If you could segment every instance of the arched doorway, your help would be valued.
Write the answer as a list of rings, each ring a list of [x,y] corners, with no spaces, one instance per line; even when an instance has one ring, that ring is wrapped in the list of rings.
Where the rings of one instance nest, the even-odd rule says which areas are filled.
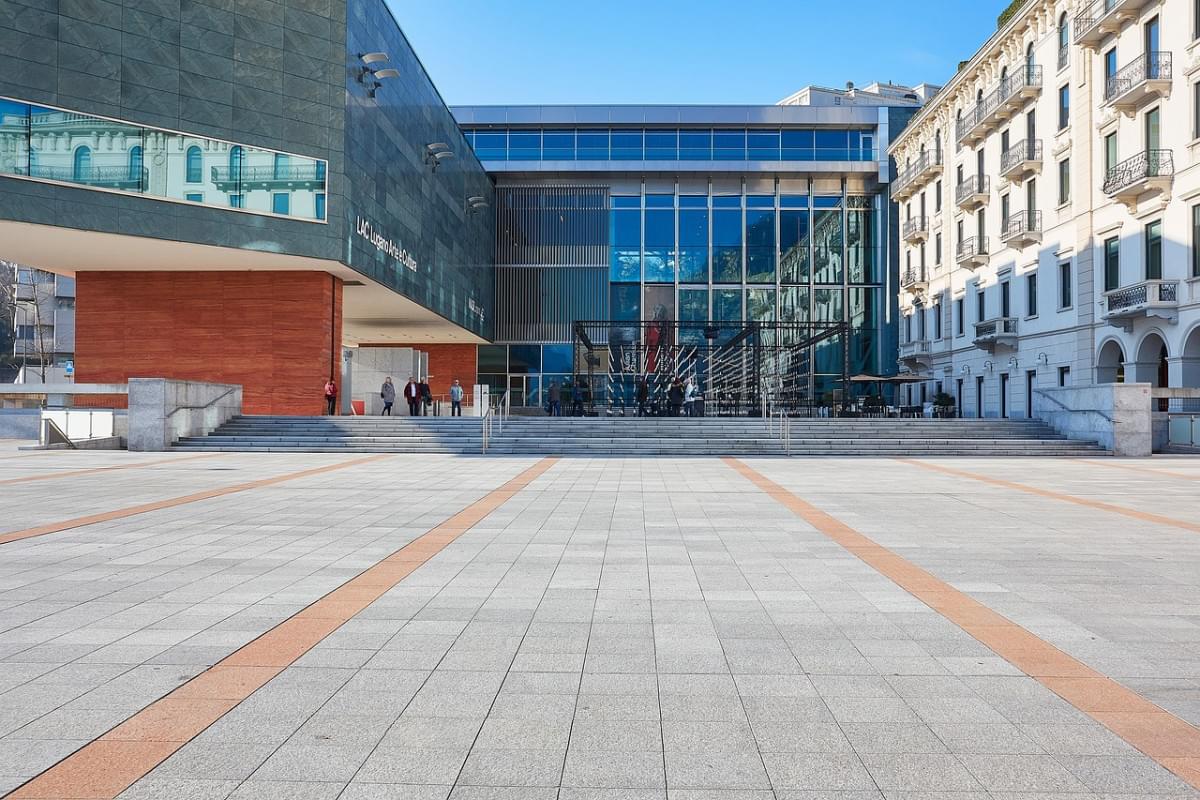
[[[1157,332],[1150,332],[1142,341],[1137,352],[1137,359],[1135,365],[1135,381],[1141,383],[1149,383],[1155,387],[1165,387],[1169,385],[1168,360],[1168,351],[1164,340]]]
[[[1190,388],[1200,388],[1200,326],[1192,330],[1184,342],[1181,357],[1180,386]]]
[[[1120,343],[1115,340],[1110,340],[1101,347],[1097,363],[1097,382],[1102,383],[1122,383],[1125,379],[1125,356]]]

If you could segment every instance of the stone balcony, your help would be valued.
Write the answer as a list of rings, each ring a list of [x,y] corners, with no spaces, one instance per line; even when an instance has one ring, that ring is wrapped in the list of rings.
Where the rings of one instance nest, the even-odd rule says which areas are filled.
[[[928,289],[928,278],[926,272],[923,268],[913,267],[908,269],[901,275],[901,288],[904,290],[914,294],[921,294]]]
[[[1106,173],[1103,185],[1103,193],[1117,201],[1126,204],[1134,213],[1141,197],[1151,192],[1157,191],[1169,196],[1173,183],[1175,171],[1172,150],[1150,150],[1138,154],[1117,164]]]
[[[973,270],[986,265],[990,258],[988,236],[976,236],[967,238],[958,243],[956,254],[956,261],[959,267]]]
[[[1104,104],[1131,117],[1143,104],[1170,96],[1173,72],[1172,53],[1157,51],[1144,54],[1122,68],[1115,74],[1107,79],[1105,86]]]
[[[973,211],[987,204],[990,198],[990,177],[985,175],[975,175],[967,178],[956,187],[956,206],[964,211]]]
[[[1173,324],[1178,318],[1179,294],[1179,280],[1150,279],[1134,285],[1106,292],[1104,296],[1104,310],[1101,317],[1110,324],[1130,331],[1136,319],[1148,317],[1162,318]]]
[[[903,240],[909,244],[918,244],[927,241],[929,237],[930,225],[930,221],[928,217],[915,217],[908,220],[904,223],[902,234]]]
[[[1026,101],[1038,95],[1042,87],[1042,67],[1030,64],[1021,66],[1011,74],[1006,76],[959,119],[956,124],[956,138],[959,143],[968,146],[974,146],[995,130],[1004,122],[1013,116],[1025,105]]]
[[[1027,246],[1041,242],[1043,233],[1042,212],[1025,210],[1011,214],[1005,222],[1002,238],[1004,244],[1015,249],[1022,249]]]
[[[1136,19],[1139,11],[1155,0],[1093,0],[1075,15],[1072,21],[1074,44],[1091,49],[1097,48],[1105,38]]]
[[[914,370],[929,366],[931,356],[931,342],[927,339],[919,339],[899,344],[899,360],[902,365]]]
[[[1022,140],[1002,153],[1001,160],[1001,176],[1015,184],[1021,183],[1028,178],[1041,172],[1043,161],[1043,146],[1041,140]]]
[[[924,151],[916,162],[907,167],[899,173],[892,185],[892,194],[893,200],[901,202],[911,197],[924,185],[930,180],[941,173],[943,169],[943,154],[935,151]]]
[[[992,353],[998,347],[1004,347],[1015,348],[1018,340],[1017,331],[1018,319],[1010,317],[1001,317],[975,323],[974,346]]]

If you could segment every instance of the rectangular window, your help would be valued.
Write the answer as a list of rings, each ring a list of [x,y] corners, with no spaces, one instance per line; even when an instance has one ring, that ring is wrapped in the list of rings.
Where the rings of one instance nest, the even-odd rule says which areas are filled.
[[[1036,317],[1038,312],[1037,308],[1037,272],[1032,272],[1027,274],[1025,279],[1027,308],[1027,317]]]
[[[1196,205],[1192,207],[1192,263],[1191,268],[1193,277],[1200,277],[1200,205]]]
[[[1119,237],[1112,237],[1104,241],[1104,292],[1112,291],[1120,287],[1119,250]]]
[[[1069,126],[1070,120],[1070,94],[1069,85],[1065,85],[1059,88],[1058,99],[1058,130],[1064,130]]]
[[[943,326],[941,304],[940,300],[933,304],[932,311],[934,322],[934,338],[938,340],[943,339]]]
[[[1072,308],[1073,304],[1073,294],[1071,262],[1064,262],[1059,265],[1059,285],[1060,293],[1059,304],[1060,310],[1064,310]]]
[[[229,200],[230,206],[234,208],[244,208],[244,195],[238,194],[229,194]]]
[[[959,298],[954,301],[956,324],[956,336],[964,336],[965,318],[965,304],[963,298]]]
[[[326,195],[322,193],[315,196],[315,215],[317,219],[322,220],[326,219]]]
[[[1063,366],[1058,368],[1058,385],[1061,387],[1065,387],[1070,385],[1070,366]]]
[[[1058,201],[1059,205],[1064,205],[1070,202],[1071,197],[1070,174],[1070,159],[1068,158],[1059,162],[1058,167]]]
[[[1000,284],[1001,302],[1001,318],[1007,318],[1011,316],[1011,294],[1009,281],[1005,281]]]
[[[939,266],[942,264],[943,236],[939,231],[935,238],[935,264]],[[1198,206],[1196,210],[1200,210],[1200,206]]]
[[[1105,137],[1104,142],[1105,172],[1108,173],[1116,166],[1118,157],[1118,146],[1117,133],[1113,132]]]
[[[935,211],[939,213],[942,209],[942,182],[939,178],[935,185]],[[1198,89],[1200,89],[1200,84],[1197,84]],[[1200,136],[1200,132],[1196,135]]]
[[[290,203],[290,196],[286,193],[274,193],[272,196],[272,212],[281,215],[285,215],[289,213]]]
[[[203,193],[185,193],[185,198],[188,202],[203,203]]]
[[[986,310],[986,296],[983,289],[978,289],[976,292],[976,298],[977,312],[976,316],[977,322],[982,322],[985,320]]]
[[[1147,280],[1157,280],[1162,278],[1163,243],[1162,238],[1162,221],[1158,220],[1147,224],[1145,230],[1146,253],[1145,276]]]

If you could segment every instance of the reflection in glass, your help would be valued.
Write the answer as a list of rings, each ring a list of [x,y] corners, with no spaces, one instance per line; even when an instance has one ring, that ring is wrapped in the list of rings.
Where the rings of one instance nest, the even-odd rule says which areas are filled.
[[[647,209],[645,213],[645,282],[673,282],[675,270],[675,215],[673,210]]]
[[[641,211],[618,209],[610,212],[612,221],[610,228],[611,242],[610,280],[614,282],[640,281]]]
[[[742,212],[738,210],[729,210],[715,209],[713,213],[712,223],[713,229],[713,281],[723,283],[740,283],[742,279]]]
[[[776,299],[776,291],[772,289],[748,289],[747,294],[747,319],[756,322],[774,322],[776,317],[775,309]]]
[[[780,213],[780,279],[782,283],[807,283],[809,279],[809,211],[805,209],[782,209]]]
[[[679,277],[680,282],[708,282],[708,211],[704,209],[681,208],[679,215],[679,236],[680,240]]]
[[[751,283],[774,283],[776,274],[775,255],[775,212],[771,210],[755,209],[746,210],[746,280]]]
[[[807,322],[810,316],[809,307],[810,290],[806,287],[789,286],[780,289],[780,319],[784,322]]]
[[[814,283],[842,284],[842,216],[840,198],[816,198],[816,208],[813,219],[814,239],[814,254],[813,277]]]
[[[847,257],[850,283],[873,283],[876,279],[875,273],[876,255],[873,228],[874,213],[869,204],[871,198],[851,197],[851,207],[847,214]],[[863,205],[862,200],[867,202],[866,208],[854,207]]]

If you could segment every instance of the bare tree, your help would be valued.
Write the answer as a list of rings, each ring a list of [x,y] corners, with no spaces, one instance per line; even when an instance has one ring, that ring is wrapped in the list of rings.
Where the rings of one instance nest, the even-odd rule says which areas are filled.
[[[30,348],[25,342],[32,342],[33,356],[32,364],[37,369],[43,384],[46,380],[46,371],[53,361],[54,343],[49,332],[50,327],[43,324],[43,314],[54,303],[54,285],[53,276],[47,281],[38,279],[46,274],[34,269],[21,267],[13,262],[0,261],[0,282],[3,286],[0,303],[10,315],[6,326],[12,331],[23,325],[31,329],[32,337],[20,341],[22,345],[17,363],[24,368],[31,366]]]
[[[14,349],[16,320],[17,316],[16,305],[16,287],[17,265],[12,262],[0,260],[0,371],[5,373],[15,368]]]

